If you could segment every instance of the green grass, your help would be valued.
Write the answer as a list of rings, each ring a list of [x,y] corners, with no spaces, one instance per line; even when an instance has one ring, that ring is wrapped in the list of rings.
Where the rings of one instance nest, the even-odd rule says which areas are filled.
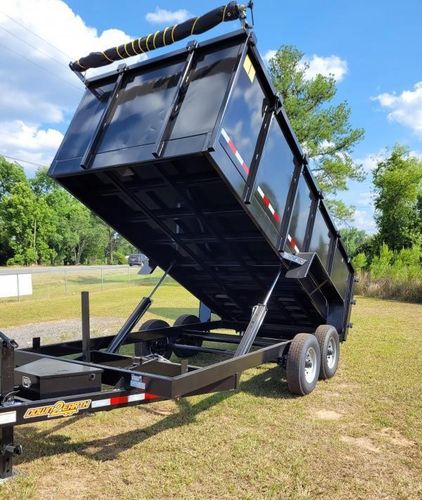
[[[335,377],[327,382],[319,382],[315,391],[305,398],[292,397],[288,392],[280,369],[270,364],[244,372],[240,390],[169,401],[20,427],[16,429],[16,440],[24,446],[24,454],[17,462],[22,476],[0,487],[1,498],[293,498],[370,498],[422,498],[422,458],[421,453],[422,431],[421,385],[422,333],[421,328],[422,306],[389,301],[361,298],[353,312],[354,326],[346,343],[342,345],[340,369]],[[78,298],[69,297],[46,301],[25,302],[12,312],[0,304],[0,317],[9,325],[78,315]],[[134,305],[142,289],[128,288],[91,294],[92,314],[104,316],[124,316]],[[160,292],[150,314],[170,321],[184,311],[192,312],[196,306],[192,296],[173,286],[164,286]]]

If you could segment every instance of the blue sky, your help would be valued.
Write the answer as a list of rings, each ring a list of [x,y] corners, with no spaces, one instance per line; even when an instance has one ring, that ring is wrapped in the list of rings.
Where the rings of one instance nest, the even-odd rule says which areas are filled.
[[[352,110],[352,126],[366,129],[366,137],[355,149],[353,157],[364,164],[369,176],[364,183],[352,183],[349,191],[340,195],[344,200],[357,206],[355,225],[370,231],[374,230],[370,200],[371,194],[371,171],[377,159],[382,158],[386,148],[398,143],[406,144],[415,155],[422,158],[422,53],[421,32],[422,4],[421,0],[383,1],[378,0],[346,2],[323,0],[276,1],[255,0],[255,30],[261,55],[266,56],[283,44],[294,44],[304,53],[312,72],[334,73],[338,83],[337,102],[347,100]],[[30,173],[40,164],[48,163],[54,155],[82,93],[82,86],[66,66],[70,58],[76,58],[92,50],[103,49],[172,24],[190,15],[198,15],[220,5],[221,1],[163,0],[157,2],[92,0],[0,0],[0,153],[27,161],[22,163]],[[198,38],[204,39],[239,27],[236,23],[227,23]]]

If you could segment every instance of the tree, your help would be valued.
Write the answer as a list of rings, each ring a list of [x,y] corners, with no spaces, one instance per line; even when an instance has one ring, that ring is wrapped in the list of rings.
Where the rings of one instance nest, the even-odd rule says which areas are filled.
[[[4,195],[9,194],[14,185],[19,182],[26,182],[26,178],[24,170],[20,165],[8,161],[2,156],[0,156],[0,200]]]
[[[390,249],[395,250],[411,247],[415,243],[420,245],[422,232],[422,162],[410,155],[408,149],[396,144],[387,160],[378,163],[373,175],[373,180],[375,188],[375,218],[379,231],[378,240],[382,243],[386,243]]]
[[[51,261],[53,251],[48,244],[49,237],[55,233],[55,226],[51,222],[51,211],[45,201],[37,198],[31,189],[28,182],[18,182],[11,188],[10,193],[3,196],[0,203],[1,232],[7,240],[13,255],[6,263],[27,265],[35,263],[47,263]]]
[[[349,208],[341,201],[332,197],[339,191],[347,189],[347,182],[351,179],[359,181],[364,179],[362,167],[354,163],[351,154],[356,143],[364,137],[364,129],[353,129],[350,123],[350,109],[346,101],[336,105],[330,103],[337,93],[335,77],[318,74],[311,79],[306,74],[310,64],[303,61],[303,52],[292,46],[282,46],[270,61],[269,68],[275,87],[283,99],[285,109],[290,121],[299,141],[310,158],[310,165],[324,193],[331,196],[327,200],[337,218],[341,220],[350,219],[353,213],[353,209]]]
[[[354,227],[349,228],[341,230],[341,237],[342,241],[345,246],[350,257],[355,256],[358,252],[359,248],[368,241],[369,237],[367,233],[363,230],[360,230]]]
[[[16,184],[21,183],[28,183],[23,169],[20,165],[7,161],[4,157],[0,156],[0,205],[3,198],[10,194]],[[11,246],[9,237],[6,228],[5,221],[0,211],[0,265],[3,265],[7,263],[8,259],[12,258],[14,252]]]

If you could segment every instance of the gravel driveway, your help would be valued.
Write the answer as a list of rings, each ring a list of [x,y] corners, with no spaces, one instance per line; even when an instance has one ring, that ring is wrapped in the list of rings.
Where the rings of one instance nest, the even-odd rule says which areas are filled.
[[[81,339],[81,319],[73,319],[71,320],[66,320],[43,322],[14,327],[3,329],[3,332],[18,343],[19,347],[27,347],[32,345],[32,337],[41,337],[41,344],[60,342],[67,340],[74,340]],[[123,324],[126,318],[112,317],[90,317],[91,332],[91,336],[102,336],[114,334]]]

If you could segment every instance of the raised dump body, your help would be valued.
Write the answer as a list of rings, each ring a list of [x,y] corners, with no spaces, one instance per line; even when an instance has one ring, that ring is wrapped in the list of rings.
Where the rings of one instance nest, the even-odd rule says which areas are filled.
[[[254,36],[242,30],[201,44],[190,43],[186,49],[139,63],[91,80],[52,165],[50,175],[164,270],[174,263],[169,274],[224,320],[249,321],[252,306],[262,301],[281,266],[282,274],[271,297],[262,331],[267,337],[292,338],[296,332],[314,332],[318,325],[327,323],[335,326],[344,341],[347,332],[354,273],[338,234],[331,220],[280,102],[273,89],[255,45]]]

